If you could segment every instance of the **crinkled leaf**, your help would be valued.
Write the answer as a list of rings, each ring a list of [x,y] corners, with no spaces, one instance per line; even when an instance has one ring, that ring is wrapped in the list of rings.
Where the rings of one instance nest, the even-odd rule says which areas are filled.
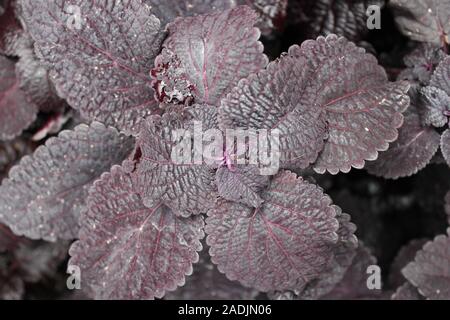
[[[167,113],[162,116],[152,116],[143,124],[138,141],[138,145],[142,154],[134,174],[136,184],[145,204],[150,207],[154,205],[152,201],[162,199],[178,216],[186,216],[204,213],[214,206],[216,195],[213,170],[204,164],[201,153],[198,160],[195,154],[196,144],[191,142],[194,135],[191,121],[199,116],[199,109],[207,110],[214,115],[216,111],[214,107],[199,105],[186,112],[186,116],[175,113]],[[215,124],[202,121],[203,130],[214,128]],[[184,156],[189,158],[175,159],[174,155],[181,156],[177,153],[181,148],[184,152]]]
[[[423,99],[423,103],[421,103],[422,108],[421,109],[421,114],[424,124],[429,126],[433,126],[439,128],[445,126],[448,122],[448,115],[450,115],[450,97],[447,93],[440,89],[432,86],[430,86],[422,89]]]
[[[427,298],[434,300],[450,300],[450,294],[450,229],[448,229],[447,235],[440,235],[435,238],[434,241],[426,243],[422,250],[417,253],[414,261],[407,265],[402,271],[403,275],[416,287],[418,288],[419,292]]]
[[[406,112],[403,126],[399,129],[399,137],[390,147],[387,151],[380,153],[376,161],[367,163],[366,167],[369,173],[389,179],[396,179],[402,177],[407,177],[416,173],[427,165],[439,148],[440,139],[440,135],[434,128],[430,127],[422,126],[420,117],[415,106],[411,106]]]
[[[446,129],[448,130],[445,130],[441,137],[440,144],[441,150],[444,157],[448,165],[450,166],[450,129]]]
[[[416,254],[423,246],[427,241],[426,239],[417,239],[411,241],[400,249],[392,263],[390,267],[388,280],[390,286],[394,288],[402,286],[402,285],[406,279],[404,277],[401,273],[401,271],[407,264],[413,260]]]
[[[432,79],[431,77],[430,85],[440,89],[444,91],[449,97],[450,95],[450,56],[449,56],[440,63],[433,74]]]
[[[152,13],[160,19],[163,26],[173,21],[178,17],[186,17],[209,13],[213,11],[222,11],[234,7],[236,2],[235,0],[192,0],[188,1],[172,0],[144,0],[144,2],[152,6]]]
[[[83,116],[90,120],[98,120],[106,124],[115,126],[128,133],[137,133],[141,118],[150,114],[158,108],[154,99],[149,71],[160,48],[164,34],[161,30],[160,22],[150,11],[150,6],[143,4],[141,0],[114,0],[106,2],[77,0],[23,0],[23,16],[36,45],[39,55],[49,68],[51,77],[60,96],[66,99],[70,105],[81,112]]]
[[[194,273],[188,277],[184,286],[176,290],[175,292],[166,294],[164,299],[173,300],[250,300],[255,299],[258,294],[258,291],[244,287],[237,282],[228,280],[225,275],[219,272],[214,264],[212,264],[206,247],[200,255],[200,262],[194,265]]]
[[[103,174],[100,180],[96,181],[89,194],[88,205],[89,209],[81,221],[80,240],[74,243],[69,252],[71,256],[69,265],[79,266],[83,276],[83,284],[87,286],[95,299],[146,299],[161,298],[166,291],[171,291],[184,284],[185,276],[192,273],[192,264],[198,261],[198,253],[202,248],[201,240],[204,235],[203,228],[204,224],[202,216],[187,218],[179,218],[167,207],[160,202],[155,201],[155,205],[151,208],[144,206],[142,199],[134,189],[131,177],[118,166],[114,166],[110,173]]]
[[[152,69],[151,74],[153,78],[152,85],[155,91],[155,99],[164,104],[184,104],[188,105],[193,99],[193,92],[195,88],[193,83],[191,83],[189,77],[181,63],[180,59],[171,51],[165,48],[164,48],[161,54],[155,59],[155,67]]]
[[[301,61],[303,78],[300,82],[302,86],[299,104],[320,109],[324,113],[328,127],[328,138],[322,151],[314,166],[315,171],[319,173],[329,172],[335,174],[339,172],[348,172],[352,167],[363,168],[366,160],[373,160],[377,158],[378,152],[386,150],[389,142],[396,140],[398,135],[397,129],[401,126],[403,119],[402,112],[409,106],[409,98],[407,94],[409,87],[407,82],[390,83],[383,68],[379,66],[374,56],[365,53],[364,49],[359,48],[344,38],[340,38],[334,35],[326,37],[320,37],[316,40],[305,41],[301,46],[292,46],[289,50],[289,56]]]
[[[263,53],[263,46],[258,40],[260,33],[254,26],[257,19],[257,14],[247,6],[241,6],[220,12],[193,17],[180,18],[168,25],[169,35],[163,46],[175,55],[174,60],[178,60],[184,71],[183,81],[188,81],[193,87],[193,92],[196,102],[202,102],[214,105],[219,105],[220,101],[233,87],[239,80],[263,68],[267,63],[268,59]],[[169,69],[174,67],[168,65]]]
[[[3,56],[0,56],[0,140],[10,140],[16,137],[36,119],[37,109],[36,105],[27,101],[25,94],[20,88],[19,78],[16,75],[14,62]]]
[[[222,102],[219,114],[220,125],[223,130],[238,128],[246,130],[257,129],[262,129],[270,131],[278,129],[279,137],[279,163],[281,168],[305,168],[315,161],[322,148],[326,134],[326,124],[321,109],[302,101],[302,96],[309,77],[311,73],[311,69],[307,67],[306,59],[296,59],[289,56],[285,56],[277,61],[270,63],[266,69],[241,81]]]
[[[237,2],[238,4],[247,5],[253,8],[259,14],[259,18],[257,26],[261,31],[263,35],[270,36],[274,31],[283,29],[285,22],[287,14],[288,0],[238,0]]]
[[[33,155],[24,157],[17,166],[11,169],[8,179],[4,180],[0,188],[0,216],[16,234],[23,235],[35,239],[43,239],[53,241],[58,238],[67,239],[76,238],[78,230],[78,219],[81,212],[85,210],[85,202],[89,186],[104,172],[108,171],[112,165],[123,161],[133,149],[133,139],[119,134],[114,128],[108,128],[95,121],[91,126],[81,125],[70,131],[62,131],[58,137],[49,139],[44,146],[38,148]]]
[[[326,300],[345,300],[368,299],[379,298],[382,291],[377,289],[370,290],[367,285],[368,275],[367,271],[369,266],[373,266],[377,264],[377,260],[364,245],[360,244],[356,254],[351,265],[347,270],[343,278],[334,288],[331,292],[322,298]]]
[[[15,4],[16,0],[5,0],[1,8],[0,17],[0,54],[9,55],[16,55],[16,43],[21,36],[23,31],[18,20],[16,16]]]
[[[323,194],[322,190],[289,172],[281,172],[272,179],[270,186],[260,195],[265,202],[257,209],[234,202],[219,200],[217,206],[209,212],[206,222],[207,244],[211,247],[209,251],[213,262],[231,280],[238,280],[244,285],[261,291],[284,290],[292,287],[302,281],[306,283],[317,277],[326,267],[338,239],[337,235],[338,223],[335,217],[336,212],[329,197]]]
[[[419,80],[421,84],[428,85],[432,75],[439,63],[444,59],[446,55],[443,50],[439,47],[426,43],[421,43],[412,52],[405,56],[404,61],[406,67],[406,72],[411,72],[413,78]]]
[[[404,284],[400,286],[392,296],[391,300],[424,300],[424,297],[420,295],[420,294],[417,289],[413,285],[408,282],[405,282]]]
[[[402,32],[411,39],[416,41],[432,43],[438,45],[450,44],[449,36],[450,32],[450,0],[391,0],[389,3],[394,12],[396,22]]]
[[[328,265],[327,269],[320,274],[318,278],[307,284],[305,288],[301,290],[297,297],[300,299],[318,299],[327,294],[341,281],[350,265],[352,264],[354,258],[357,253],[358,241],[354,234],[356,230],[356,226],[352,223],[349,215],[341,212],[343,211],[339,207],[335,206],[335,208],[337,215],[336,217],[339,223],[339,228],[337,232],[339,239],[334,249],[332,258]]]
[[[216,173],[216,182],[220,196],[227,200],[241,203],[253,207],[259,207],[263,202],[259,194],[259,192],[269,183],[269,176],[260,174],[260,170],[256,166],[244,165],[233,167],[231,170],[225,166],[219,168]]]
[[[49,78],[47,69],[44,66],[35,55],[32,41],[28,35],[23,35],[22,42],[24,42],[21,47],[19,59],[15,66],[17,75],[20,82],[20,87],[26,95],[30,101],[37,105],[40,110],[48,112],[62,106],[64,102],[57,95],[54,87]]]
[[[35,283],[44,278],[50,278],[54,276],[59,266],[66,260],[69,247],[69,243],[66,241],[62,241],[55,243],[51,243],[42,241],[30,241],[29,243],[21,245],[14,253],[15,259],[21,268],[22,279],[28,283]]]
[[[385,0],[360,0],[344,1],[322,0],[298,0],[293,2],[297,7],[295,10],[295,16],[291,17],[293,21],[297,21],[299,30],[306,33],[307,38],[315,38],[320,35],[336,34],[345,37],[350,40],[355,41],[361,40],[369,31],[367,25],[368,17],[366,13],[370,5],[375,5],[379,7],[384,7]]]

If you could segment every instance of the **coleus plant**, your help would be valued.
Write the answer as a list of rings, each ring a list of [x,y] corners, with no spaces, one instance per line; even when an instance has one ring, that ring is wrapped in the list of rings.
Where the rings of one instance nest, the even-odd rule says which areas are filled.
[[[370,173],[387,178],[395,179],[413,175],[430,163],[439,149],[449,164],[449,153],[450,147],[448,139],[450,131],[446,130],[448,121],[450,102],[450,60],[448,56],[450,42],[449,38],[450,28],[450,0],[437,1],[433,0],[421,1],[414,1],[392,0],[390,5],[394,11],[396,21],[401,31],[413,40],[423,42],[416,49],[405,57],[404,62],[407,68],[397,77],[401,79],[408,79],[413,85],[410,92],[412,106],[408,111],[405,122],[399,133],[399,138],[387,152],[382,153],[377,161],[367,167]]]
[[[64,99],[88,121],[51,139],[12,169],[0,188],[0,219],[17,235],[52,241],[78,239],[71,245],[69,265],[81,267],[83,287],[90,296],[99,299],[126,298],[160,298],[184,284],[186,276],[195,270],[205,239],[211,261],[229,279],[254,290],[304,298],[321,298],[333,293],[344,296],[335,284],[355,281],[350,275],[375,261],[363,246],[358,246],[350,216],[342,212],[318,186],[296,174],[309,167],[318,173],[347,173],[353,168],[362,168],[395,141],[409,103],[410,84],[406,81],[389,82],[386,73],[374,57],[345,38],[332,34],[292,46],[276,60],[269,63],[259,39],[263,22],[272,30],[283,15],[284,1],[256,1],[252,8],[214,0],[213,10],[202,1],[193,6],[147,0],[107,1],[55,0],[22,0],[19,6],[25,29],[35,43],[36,52],[59,96]],[[201,122],[204,129],[214,129],[224,135],[228,129],[279,131],[279,168],[270,176],[260,174],[261,163],[235,165],[232,160],[235,144],[223,146],[214,161],[178,164],[172,157],[180,130],[194,139],[196,122]],[[430,87],[446,91],[434,79],[445,73],[445,60],[431,78]],[[196,143],[188,146],[188,152],[195,153]],[[280,11],[259,10],[268,6]]]
[[[390,83],[375,58],[345,39],[333,35],[295,45],[277,60],[269,63],[259,39],[260,31],[254,27],[259,17],[250,8],[242,6],[193,17],[178,18],[167,24],[151,13],[151,6],[139,0],[98,3],[45,1],[22,1],[23,18],[59,94],[93,123],[60,133],[14,167],[1,187],[1,218],[17,233],[36,239],[79,239],[71,247],[69,264],[80,266],[88,292],[95,298],[158,298],[185,282],[185,275],[190,274],[202,247],[201,240],[205,235],[212,261],[229,278],[260,291],[291,291],[320,296],[329,292],[344,275],[357,252],[352,223],[320,188],[289,171],[311,167],[320,173],[348,172],[352,167],[362,168],[366,160],[373,160],[395,140],[409,102],[407,82]],[[177,164],[171,158],[175,129],[192,130],[192,121],[201,121],[204,127],[222,130],[231,129],[280,130],[280,171],[272,177],[262,177],[250,167],[223,166],[226,154],[214,164]],[[66,23],[72,17],[65,9],[68,4],[78,6],[81,13],[80,29]]]

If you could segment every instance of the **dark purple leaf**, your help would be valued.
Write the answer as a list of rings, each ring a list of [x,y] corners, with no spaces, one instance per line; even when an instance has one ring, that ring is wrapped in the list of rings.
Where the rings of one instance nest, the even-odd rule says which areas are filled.
[[[59,95],[67,100],[70,105],[81,112],[83,116],[90,120],[98,120],[108,125],[113,125],[127,133],[137,133],[141,119],[157,110],[157,104],[153,97],[149,72],[160,49],[164,34],[161,30],[160,22],[150,11],[150,7],[139,0],[115,0],[106,2],[74,0],[63,1],[45,0],[22,0],[24,20],[35,42],[38,53],[50,71],[50,77],[55,84]]]
[[[406,112],[403,126],[399,129],[399,137],[390,147],[387,151],[380,153],[376,161],[367,163],[366,167],[369,173],[389,179],[396,179],[402,177],[407,177],[415,174],[429,164],[431,160],[439,148],[440,139],[440,135],[434,128],[430,127],[422,126],[420,117],[415,106],[412,105]]]
[[[289,55],[302,62],[303,66],[303,76],[300,104],[322,110],[325,116],[328,127],[328,137],[323,150],[316,162],[314,168],[316,172],[323,173],[327,171],[333,174],[350,171],[351,167],[363,168],[366,160],[376,160],[379,151],[385,151],[388,147],[388,143],[396,140],[398,135],[397,129],[401,126],[403,119],[402,112],[409,106],[409,98],[407,94],[409,87],[407,82],[389,83],[384,69],[377,64],[376,58],[345,39],[331,35],[325,38],[320,36],[317,40],[307,40],[300,46],[292,46],[289,50]]]
[[[76,237],[78,230],[78,220],[80,213],[84,211],[88,188],[102,173],[108,171],[112,165],[123,161],[133,149],[133,139],[120,135],[114,128],[108,128],[95,121],[91,126],[81,125],[70,131],[62,131],[58,137],[49,139],[44,146],[39,147],[32,156],[23,157],[18,165],[10,170],[9,178],[4,180],[0,188],[0,217],[17,235],[24,235],[33,239],[43,239],[53,241],[58,238],[65,239],[72,239]]]
[[[279,157],[280,167],[291,169],[307,167],[316,160],[319,153],[322,149],[326,133],[326,124],[321,109],[313,105],[302,101],[304,91],[312,71],[307,65],[307,61],[301,58],[297,59],[290,56],[283,56],[282,58],[269,64],[267,69],[242,80],[222,102],[219,114],[220,123],[222,130],[233,129],[255,130],[264,129],[269,131],[278,130],[279,134]]]
[[[218,168],[216,175],[216,182],[218,189],[219,195],[225,199],[225,200],[237,202],[253,207],[259,207],[263,202],[259,194],[262,189],[267,186],[269,180],[269,176],[260,174],[260,170],[255,166],[244,165],[233,167],[231,170],[225,166]]]
[[[20,83],[20,87],[26,95],[29,100],[38,106],[39,109],[45,112],[52,111],[63,106],[63,100],[57,96],[55,89],[49,78],[47,69],[44,66],[37,58],[35,55],[32,41],[28,35],[23,35],[21,40],[23,43],[19,52],[19,59],[15,66],[17,75]]]
[[[7,226],[0,223],[0,254],[6,251],[11,251],[15,249],[18,245],[20,245],[22,239],[14,234]]]
[[[16,77],[14,62],[3,56],[0,56],[0,140],[10,140],[16,137],[36,119],[37,111],[36,104],[28,102],[23,91],[20,89],[20,85],[18,77]]]
[[[448,36],[450,33],[450,0],[391,0],[390,5],[394,12],[396,22],[402,32],[411,39],[416,41],[432,43],[438,45],[450,44]]]
[[[200,110],[204,110],[206,114],[210,114],[215,117],[216,107],[198,105],[188,110],[185,115],[174,113],[167,113],[162,116],[152,116],[143,124],[138,141],[138,145],[142,154],[134,176],[136,184],[145,204],[150,207],[154,206],[153,201],[162,199],[166,205],[172,209],[176,215],[183,217],[204,213],[214,206],[217,195],[214,179],[214,173],[212,169],[204,164],[202,156],[196,163],[195,146],[191,139],[195,133],[192,129],[191,121],[198,119],[202,122],[203,131],[216,126],[215,122],[202,121],[200,117]],[[178,155],[176,147],[182,146],[187,143],[183,149],[190,159],[174,159],[174,154]],[[181,137],[180,132],[186,133]],[[189,133],[191,137],[185,139]]]
[[[390,286],[394,288],[402,286],[406,279],[404,277],[401,273],[401,271],[407,264],[413,260],[416,254],[423,246],[427,241],[426,239],[417,239],[411,241],[400,249],[390,267],[388,281]]]
[[[236,0],[191,0],[187,1],[173,0],[144,0],[144,2],[152,6],[152,13],[160,19],[163,27],[164,26],[173,21],[178,17],[186,17],[209,13],[213,11],[221,11],[235,7]]]
[[[296,21],[301,32],[305,32],[308,38],[315,38],[320,35],[336,34],[340,36],[343,36],[352,41],[357,41],[362,39],[369,31],[367,24],[368,17],[366,13],[370,5],[375,5],[382,8],[385,2],[384,0],[343,0],[339,1],[329,0],[291,0],[296,7],[295,14],[291,17],[291,21]]]
[[[440,235],[435,238],[434,241],[425,244],[422,250],[417,253],[414,261],[407,265],[402,272],[409,282],[418,288],[420,294],[429,299],[436,300],[450,300],[450,241],[449,237],[450,233],[450,229],[448,229],[448,235]]]
[[[288,0],[237,0],[238,4],[247,5],[253,8],[259,15],[259,19],[257,23],[257,26],[261,31],[263,35],[270,36],[274,31],[278,30],[282,30],[284,27],[287,14]]]
[[[23,31],[19,22],[16,17],[16,13],[15,4],[16,0],[5,0],[1,8],[0,15],[0,54],[14,56],[12,55],[17,55],[17,43],[22,35]]]
[[[450,191],[448,192],[447,193],[445,197],[445,211],[447,215],[447,219],[449,226],[450,224]]]
[[[267,64],[268,60],[263,53],[263,46],[258,40],[260,33],[258,29],[254,27],[257,19],[257,13],[245,6],[240,6],[235,8],[223,11],[195,17],[180,18],[168,25],[169,35],[164,43],[164,47],[171,52],[173,62],[178,60],[183,71],[182,82],[188,82],[192,87],[192,92],[196,101],[218,106],[221,100],[233,87],[239,80],[261,69]],[[169,69],[174,68],[169,65]]]
[[[351,265],[347,270],[343,278],[330,293],[324,296],[323,299],[328,300],[348,300],[373,299],[380,298],[381,290],[375,289],[372,290],[368,289],[367,282],[369,275],[367,272],[369,266],[373,266],[377,264],[377,260],[376,259],[364,245],[360,244],[356,254]]]
[[[194,265],[194,274],[188,277],[184,286],[176,290],[175,292],[166,294],[165,299],[172,300],[251,300],[255,299],[258,294],[258,291],[244,287],[237,282],[230,281],[221,273],[217,269],[215,265],[211,263],[207,248],[205,248],[200,255],[200,261]]]
[[[444,126],[449,122],[448,117],[450,114],[450,97],[447,93],[440,89],[432,86],[428,86],[430,87],[423,88],[422,92],[423,98],[423,103],[421,103],[421,114],[424,124],[429,126],[433,126],[439,128]]]
[[[298,288],[300,291],[297,298],[300,299],[318,299],[332,291],[337,284],[341,281],[350,265],[351,265],[357,253],[358,241],[354,234],[356,230],[356,226],[352,223],[349,215],[341,212],[343,211],[339,207],[335,206],[336,213],[337,213],[336,217],[339,223],[339,228],[337,232],[339,237],[338,243],[335,246],[332,258],[327,267],[320,275],[303,289]]]
[[[430,85],[440,89],[444,91],[449,97],[450,95],[450,56],[449,56],[441,62],[436,69],[431,79],[430,84]]]
[[[155,199],[153,208],[144,206],[142,199],[134,189],[130,175],[126,174],[120,166],[114,166],[110,173],[104,173],[91,189],[88,201],[89,209],[81,220],[80,240],[74,243],[69,251],[71,258],[68,264],[81,267],[83,282],[96,299],[147,299],[160,298],[168,291],[172,291],[185,282],[185,276],[193,272],[192,264],[199,260],[198,252],[203,248],[200,240],[204,237],[202,216],[187,218],[179,218],[167,207]]]
[[[441,137],[440,144],[441,150],[444,157],[448,165],[450,166],[450,129],[446,129],[448,130],[445,130]]]
[[[3,259],[0,255],[0,300],[21,300],[25,292],[24,284],[22,279],[16,275],[9,275],[4,269],[4,264],[8,263]]]
[[[338,238],[337,234],[338,222],[335,218],[336,212],[329,197],[323,194],[322,190],[291,173],[282,171],[272,179],[270,186],[260,195],[264,201],[262,206],[256,209],[234,202],[219,200],[217,206],[209,212],[206,222],[207,244],[211,247],[209,251],[213,262],[231,280],[237,280],[244,285],[262,291],[283,290],[291,288],[302,282],[307,283],[318,276],[326,267]]]
[[[424,297],[420,295],[420,294],[417,289],[413,285],[408,282],[405,282],[404,284],[399,287],[393,295],[391,299],[394,300],[424,300]]]
[[[405,56],[404,61],[407,68],[402,73],[408,72],[412,73],[413,79],[419,80],[421,84],[428,85],[431,79],[433,73],[438,65],[446,56],[443,50],[439,47],[426,43],[421,43],[412,52]]]

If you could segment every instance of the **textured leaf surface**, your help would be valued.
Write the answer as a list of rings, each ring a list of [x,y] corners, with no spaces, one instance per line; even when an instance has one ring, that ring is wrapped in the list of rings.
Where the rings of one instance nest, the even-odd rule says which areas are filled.
[[[0,188],[0,216],[16,234],[23,235],[35,239],[43,239],[53,241],[58,238],[67,239],[76,238],[78,230],[78,219],[81,212],[85,210],[85,202],[88,188],[102,173],[108,171],[113,164],[120,163],[131,152],[133,145],[133,139],[120,135],[114,128],[108,128],[95,121],[91,126],[81,125],[76,127],[74,131],[62,131],[58,137],[47,140],[45,145],[38,148],[33,155],[24,157],[17,166],[11,169],[8,179],[4,180]]]
[[[2,4],[0,14],[0,53],[6,55],[16,55],[16,43],[21,36],[23,32],[19,22],[16,17],[15,4],[16,0],[5,0]]]
[[[73,0],[66,1],[42,0],[22,0],[25,21],[34,40],[39,54],[50,70],[50,75],[61,97],[66,98],[70,105],[81,112],[83,116],[90,120],[98,120],[106,124],[114,126],[129,133],[136,133],[141,118],[148,115],[158,107],[153,95],[149,70],[153,65],[154,59],[159,52],[163,36],[158,19],[150,13],[150,7],[139,0],[124,0],[91,1]],[[79,6],[79,16],[76,12],[73,6]]]
[[[259,15],[257,26],[261,31],[263,35],[267,36],[271,36],[272,32],[278,30],[282,30],[284,26],[287,14],[288,0],[238,0],[237,2],[238,4],[247,5],[253,8]]]
[[[337,34],[353,41],[361,40],[369,30],[367,27],[367,18],[366,11],[370,5],[376,5],[383,8],[385,0],[358,0],[344,1],[322,0],[298,0],[293,2],[298,6],[296,16],[291,18],[298,21],[301,32],[306,32],[307,38],[315,38],[320,35]]]
[[[10,140],[16,137],[36,119],[37,109],[36,105],[27,101],[24,93],[20,88],[19,80],[16,76],[14,62],[3,56],[0,56],[0,140]]]
[[[440,144],[442,153],[448,165],[450,166],[450,129],[446,129],[448,130],[445,130],[441,137],[441,139]]]
[[[413,260],[416,254],[423,246],[427,241],[427,239],[416,239],[411,241],[400,249],[392,263],[390,267],[388,280],[390,286],[394,288],[402,286],[406,279],[404,277],[401,273],[401,271],[407,264]]]
[[[360,244],[356,254],[351,265],[347,270],[343,278],[330,293],[324,296],[323,299],[328,300],[347,300],[372,299],[379,298],[382,290],[372,290],[368,289],[367,284],[368,277],[367,270],[369,266],[376,265],[377,261],[375,257],[371,255],[370,251],[364,246]]]
[[[255,299],[258,294],[258,291],[244,287],[237,282],[228,280],[225,275],[219,272],[214,264],[211,263],[207,248],[202,251],[200,255],[200,262],[194,265],[194,274],[188,277],[184,286],[176,290],[175,292],[166,294],[165,299],[172,300],[251,300]]]
[[[335,206],[335,209],[337,213],[336,217],[339,223],[339,228],[337,232],[339,237],[338,243],[336,244],[331,261],[330,261],[326,270],[320,274],[318,278],[314,280],[305,287],[298,296],[299,299],[318,299],[332,291],[337,284],[342,280],[347,270],[351,265],[357,253],[358,241],[354,234],[356,230],[356,226],[352,223],[349,215],[341,212],[343,211],[339,207]]]
[[[37,105],[39,109],[45,112],[51,111],[63,105],[62,99],[58,97],[55,89],[49,78],[48,71],[35,55],[31,38],[26,34],[21,37],[22,42],[19,54],[19,60],[16,64],[16,73],[20,82],[20,87],[30,101]]]
[[[195,136],[190,122],[197,116],[196,111],[200,108],[208,108],[215,115],[215,107],[197,106],[190,110],[190,117],[174,113],[167,113],[162,116],[151,116],[144,124],[139,136],[138,142],[142,155],[134,176],[139,192],[142,196],[144,203],[151,208],[154,200],[162,199],[177,215],[182,216],[204,213],[214,206],[217,194],[214,179],[214,173],[211,168],[205,165],[202,158],[196,164],[194,152],[196,146],[191,143],[191,139],[182,139],[188,135]],[[185,154],[193,157],[179,161],[172,157],[176,152],[175,147],[183,145],[186,141],[190,143],[185,148]],[[203,121],[203,130],[207,130],[209,126],[214,124]],[[179,133],[186,133],[184,136]]]
[[[402,73],[406,72],[410,72],[413,76],[413,78],[419,80],[421,84],[428,85],[431,79],[431,77],[436,68],[446,55],[442,49],[433,45],[426,43],[421,43],[412,52],[405,56],[404,61],[407,68]]]
[[[144,0],[144,2],[152,6],[152,13],[160,19],[163,26],[164,26],[173,21],[178,17],[185,17],[206,14],[215,11],[220,11],[232,8],[236,2],[235,0],[192,0],[188,1],[170,0]]]
[[[302,96],[312,69],[307,67],[306,59],[297,59],[287,56],[275,62],[269,64],[267,69],[242,80],[222,102],[219,113],[220,126],[223,130],[237,128],[248,130],[252,129],[279,130],[279,160],[281,168],[305,168],[315,161],[322,148],[326,134],[326,125],[321,109],[302,101]]]
[[[325,269],[338,239],[337,233],[338,223],[335,217],[335,209],[331,204],[331,199],[323,194],[322,190],[289,172],[280,172],[272,181],[269,187],[261,195],[264,201],[263,205],[257,209],[251,208],[238,203],[219,200],[216,208],[208,212],[208,217],[206,221],[207,244],[211,247],[209,252],[212,257],[212,262],[218,265],[218,269],[225,274],[231,280],[238,280],[244,285],[261,291],[282,290],[292,287],[302,281],[306,283],[315,278]]]
[[[423,99],[422,117],[425,125],[433,126],[439,128],[445,126],[448,122],[448,115],[450,115],[450,96],[444,91],[438,88],[431,86],[422,89]]]
[[[405,282],[404,284],[399,287],[393,295],[391,299],[394,300],[424,300],[424,297],[420,295],[420,294],[417,289],[413,285],[408,282]]]
[[[413,40],[423,42],[427,42],[439,45],[450,44],[449,36],[450,32],[450,0],[393,0],[389,2],[391,6],[395,11],[395,19],[402,32]]]
[[[239,80],[261,69],[267,64],[268,60],[263,53],[263,46],[258,40],[260,33],[258,29],[254,27],[258,14],[246,6],[240,6],[232,9],[200,16],[181,18],[168,25],[169,35],[163,46],[175,54],[193,87],[194,96],[197,102],[202,102],[218,106],[220,101],[232,88]]]
[[[316,161],[314,169],[319,173],[329,172],[335,174],[339,172],[348,172],[352,167],[363,168],[366,160],[373,160],[377,158],[378,152],[386,150],[389,142],[396,140],[398,135],[397,130],[403,122],[402,112],[409,106],[409,98],[407,92],[410,86],[405,82],[389,83],[382,67],[378,65],[374,57],[345,39],[331,35],[325,38],[320,36],[317,40],[307,40],[300,46],[292,46],[289,50],[289,55],[302,61],[304,78],[302,83],[303,87],[300,103],[307,106],[313,106],[323,111],[328,125],[328,137],[323,150]]]
[[[449,56],[440,63],[433,74],[430,84],[432,86],[439,88],[444,91],[450,96],[450,56]]]
[[[200,241],[203,237],[203,217],[181,218],[176,217],[171,210],[160,202],[155,201],[155,206],[148,208],[134,189],[131,177],[118,166],[114,166],[110,172],[103,175],[94,185],[90,191],[88,202],[89,210],[83,216],[79,240],[73,244],[69,252],[71,258],[68,264],[80,266],[84,282],[96,299],[146,299],[161,298],[167,290],[171,291],[184,284],[185,276],[192,273],[192,263],[199,261],[198,252],[203,248]]]
[[[263,201],[259,195],[259,192],[269,183],[269,177],[266,175],[261,175],[259,169],[255,166],[244,165],[235,167],[231,170],[224,166],[219,168],[216,173],[216,182],[220,196],[227,200],[237,202],[254,207],[259,207]]]
[[[415,106],[411,106],[406,112],[403,126],[399,129],[399,137],[390,147],[387,151],[380,153],[377,160],[366,164],[369,173],[389,179],[396,179],[402,177],[407,177],[416,173],[427,165],[431,160],[439,148],[440,139],[440,135],[434,128],[430,127],[422,126],[420,117]]]
[[[403,270],[403,274],[412,284],[418,288],[419,292],[427,298],[435,300],[450,300],[450,240],[448,235],[440,235],[435,238],[434,241],[426,243],[422,250],[417,253],[415,260],[406,266]],[[447,233],[450,234],[450,228]]]

